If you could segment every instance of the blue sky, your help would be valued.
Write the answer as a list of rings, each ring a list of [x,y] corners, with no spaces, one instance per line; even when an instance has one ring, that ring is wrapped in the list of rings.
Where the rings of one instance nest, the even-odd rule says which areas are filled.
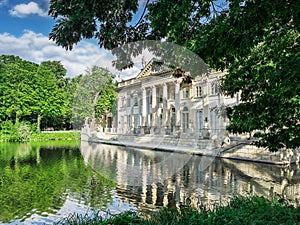
[[[107,51],[99,48],[96,43],[96,40],[85,40],[76,45],[72,51],[65,51],[61,46],[56,46],[54,42],[49,40],[48,36],[55,22],[48,14],[49,4],[49,0],[0,0],[0,55],[5,54],[10,54],[17,55],[26,60],[38,63],[49,60],[56,60],[61,62],[67,70],[67,76],[72,77],[84,73],[87,68],[92,66],[96,61],[98,66],[109,67],[110,63],[109,58],[112,58]]]

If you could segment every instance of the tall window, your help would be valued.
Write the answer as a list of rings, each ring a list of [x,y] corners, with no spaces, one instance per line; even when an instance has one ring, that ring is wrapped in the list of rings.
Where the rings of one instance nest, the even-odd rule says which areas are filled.
[[[140,126],[140,122],[139,115],[134,115],[134,126],[135,128],[139,126]]]
[[[189,112],[187,107],[184,107],[182,114],[182,128],[184,133],[186,133],[188,131],[189,125]]]
[[[121,101],[120,108],[124,108],[125,106],[125,101],[123,97],[122,96]]]
[[[195,87],[195,95],[196,99],[197,97],[201,97],[202,95],[202,90],[200,85],[199,85]]]
[[[175,99],[175,86],[169,86],[168,99],[173,100]]]
[[[127,117],[127,121],[128,127],[131,127],[132,123],[131,125],[131,115],[128,115]]]
[[[164,110],[163,109],[159,109],[158,112],[158,123],[161,127],[163,124],[163,116]]]
[[[160,87],[156,87],[156,100],[155,98],[156,104],[162,103],[163,101],[163,95],[162,88]]]
[[[182,97],[185,98],[189,98],[189,87],[186,87],[182,89]]]
[[[197,110],[196,113],[196,120],[195,118],[196,125],[196,129],[198,132],[202,132],[201,131],[203,128],[203,112],[201,110]]]
[[[147,94],[147,114],[153,113],[152,112],[152,93],[149,91]]]
[[[162,103],[163,101],[163,95],[164,94],[160,93],[159,98],[159,103]]]
[[[131,104],[131,100],[129,96],[128,96],[126,100],[128,100],[126,102],[126,106],[129,107],[131,106],[130,102]]]
[[[175,109],[176,108],[172,107],[170,113],[170,119],[171,117],[170,121],[171,129],[173,133],[173,128],[176,124],[176,116]]]
[[[138,97],[134,97],[134,102],[133,106],[138,106]]]
[[[218,94],[218,83],[215,81],[211,83],[211,95],[214,95]]]

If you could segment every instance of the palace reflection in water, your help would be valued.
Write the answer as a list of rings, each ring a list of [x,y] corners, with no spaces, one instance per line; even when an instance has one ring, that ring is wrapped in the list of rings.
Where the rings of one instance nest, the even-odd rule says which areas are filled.
[[[298,165],[294,165],[287,167],[281,167],[272,165],[238,161],[234,161],[182,154],[150,150],[134,149],[110,145],[94,144],[82,141],[81,150],[86,164],[90,164],[95,171],[117,182],[117,188],[116,192],[123,201],[135,204],[141,212],[148,212],[163,206],[174,206],[189,205],[196,208],[203,204],[210,207],[220,203],[225,204],[234,196],[239,195],[255,195],[284,197],[294,204],[299,206],[300,194],[300,179]]]

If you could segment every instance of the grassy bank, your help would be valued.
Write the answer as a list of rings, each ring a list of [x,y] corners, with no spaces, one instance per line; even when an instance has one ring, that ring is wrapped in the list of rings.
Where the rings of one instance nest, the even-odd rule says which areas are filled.
[[[191,208],[182,208],[179,210],[172,208],[166,208],[162,209],[153,215],[148,220],[139,216],[134,212],[125,212],[107,219],[98,215],[90,216],[71,215],[56,224],[63,225],[123,225],[127,224],[134,225],[140,224],[149,225],[191,225],[224,224],[260,224],[264,225],[269,224],[300,224],[300,208],[296,208],[276,200],[270,201],[265,198],[261,197],[243,198],[239,197],[234,199],[226,206],[222,206],[218,207],[214,210],[209,210],[204,207],[199,211]]]
[[[35,141],[54,140],[79,140],[80,138],[80,132],[78,131],[65,131],[61,132],[48,132],[32,133],[22,136],[17,133],[3,134],[0,133],[0,141],[3,142],[24,142]]]
[[[64,131],[62,132],[47,132],[35,133],[30,136],[30,141],[34,141],[49,140],[79,140],[80,138],[80,132],[78,131]]]

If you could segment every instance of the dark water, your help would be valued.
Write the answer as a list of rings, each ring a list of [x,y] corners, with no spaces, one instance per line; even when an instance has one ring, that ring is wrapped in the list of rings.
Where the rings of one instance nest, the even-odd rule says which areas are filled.
[[[298,205],[300,198],[300,178],[298,165],[282,167],[277,166],[216,159],[189,155],[128,148],[106,145],[71,142],[54,142],[27,144],[11,143],[0,143],[0,224],[37,224],[52,223],[72,213],[86,214],[96,211],[108,212],[112,214],[127,210],[136,210],[141,213],[149,213],[163,206],[173,206],[190,205],[197,208],[202,204],[212,207],[216,204],[225,204],[235,195],[256,195],[286,197],[293,205]]]

